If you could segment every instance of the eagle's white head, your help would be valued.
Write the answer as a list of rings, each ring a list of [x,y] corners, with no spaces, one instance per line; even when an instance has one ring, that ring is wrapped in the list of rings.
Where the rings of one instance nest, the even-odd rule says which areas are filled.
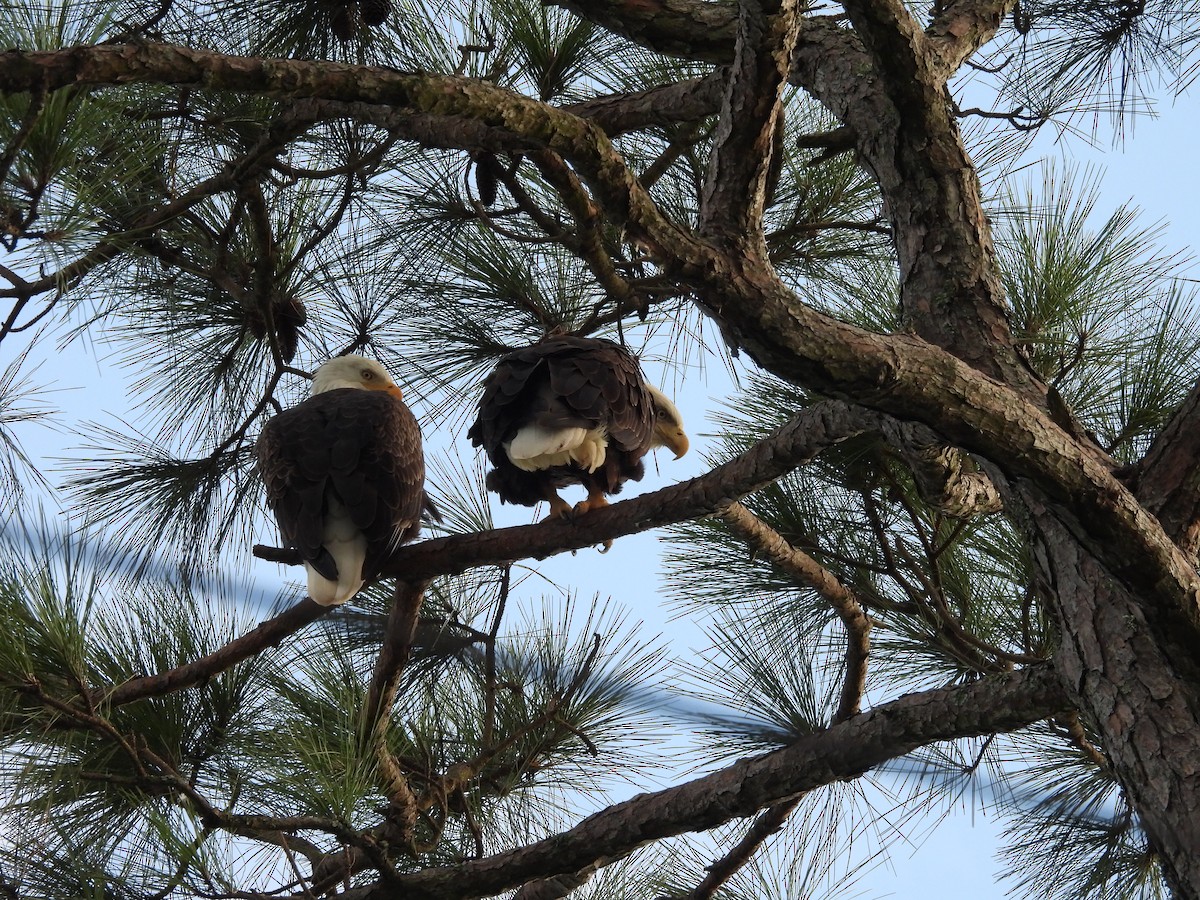
[[[646,386],[652,398],[656,416],[651,446],[655,447],[664,446],[671,450],[677,460],[686,454],[690,446],[688,438],[683,428],[682,417],[678,409],[660,390],[648,384]]]
[[[311,393],[315,395],[337,389],[362,389],[387,391],[400,398],[402,392],[379,362],[356,355],[345,355],[330,359],[317,369],[312,380]]]

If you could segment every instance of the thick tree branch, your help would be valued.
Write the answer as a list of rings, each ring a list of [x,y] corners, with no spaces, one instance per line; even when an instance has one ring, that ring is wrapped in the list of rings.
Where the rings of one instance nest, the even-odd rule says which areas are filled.
[[[687,59],[728,65],[733,59],[737,22],[737,4],[733,2],[716,3],[691,0],[550,0],[556,5],[631,41],[660,53]]]
[[[740,3],[735,57],[722,106],[704,188],[700,212],[700,234],[732,250],[749,253],[762,262],[768,259],[761,218],[767,202],[767,185],[772,154],[779,151],[773,140],[782,110],[779,102],[789,74],[792,50],[799,30],[800,14],[796,0],[762,3],[745,0]]]
[[[1158,435],[1148,452],[1136,468],[1135,492],[1147,510],[1156,516],[1167,534],[1194,559],[1200,554],[1200,382],[1196,383],[1171,419]]]
[[[1068,710],[1062,688],[1050,667],[1039,667],[984,678],[970,684],[908,695],[825,730],[802,737],[785,749],[739,762],[717,772],[670,789],[641,795],[595,814],[568,831],[521,848],[484,859],[402,875],[387,886],[380,885],[347,892],[347,900],[381,900],[401,895],[411,900],[459,900],[489,896],[536,879],[577,872],[622,858],[648,842],[692,831],[704,830],[777,804],[784,804],[798,795],[833,782],[855,778],[878,765],[931,742],[1013,730]]]
[[[970,363],[973,367],[1042,402],[1046,391],[1015,351],[1007,319],[1007,306],[995,264],[995,253],[975,171],[963,147],[941,70],[901,3],[867,0],[847,6],[863,31],[800,42],[792,74],[856,134],[859,156],[876,177],[893,227],[900,270],[901,306],[906,323],[919,335]]]
[[[379,126],[398,138],[419,143],[423,146],[465,150],[480,149],[498,152],[530,149],[534,145],[516,138],[513,133],[476,120],[416,114],[387,105],[355,101],[340,101],[312,98],[296,103],[295,114],[311,121],[346,118]],[[603,96],[563,107],[564,111],[593,122],[611,137],[656,126],[665,127],[701,121],[719,111],[725,80],[718,72],[702,77],[639,92]]]
[[[116,706],[153,696],[157,696],[194,686],[278,643],[330,611],[331,607],[323,607],[306,598],[299,603],[257,626],[251,631],[210,654],[170,670],[153,675],[135,678],[107,689],[92,690],[91,702],[97,705]]]
[[[614,136],[655,126],[668,127],[701,121],[719,110],[725,87],[724,73],[714,72],[702,78],[684,81],[639,92],[599,97],[564,107],[565,111],[594,122],[610,136]]]
[[[879,427],[878,415],[834,400],[810,407],[743,454],[696,478],[591,512],[570,521],[550,520],[537,524],[437,539],[401,548],[383,568],[383,577],[428,578],[440,574],[456,574],[479,565],[498,565],[522,558],[537,558],[599,544],[629,534],[716,513],[734,501],[770,483],[839,442]]]

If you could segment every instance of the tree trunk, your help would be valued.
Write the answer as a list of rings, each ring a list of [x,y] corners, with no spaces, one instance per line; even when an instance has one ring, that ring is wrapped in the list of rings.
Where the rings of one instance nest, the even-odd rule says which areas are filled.
[[[1039,508],[1036,499],[1025,494],[1041,535],[1036,560],[1052,589],[1062,637],[1054,660],[1069,696],[1102,736],[1104,748],[1148,835],[1166,863],[1164,870],[1172,890],[1181,898],[1200,898],[1200,682],[1193,638],[1187,631],[1174,636],[1163,634],[1154,611],[1158,598],[1133,596],[1095,557],[1085,551],[1058,520],[1064,511]]]

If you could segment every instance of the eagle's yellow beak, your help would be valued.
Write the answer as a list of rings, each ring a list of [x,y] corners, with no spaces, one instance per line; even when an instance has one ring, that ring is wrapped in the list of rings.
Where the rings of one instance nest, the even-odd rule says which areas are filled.
[[[660,437],[662,444],[673,452],[675,459],[680,459],[687,453],[690,447],[689,439],[682,429],[676,428],[668,428],[660,432]]]
[[[403,400],[403,395],[401,389],[393,383],[382,383],[378,381],[368,382],[363,384],[364,387],[371,390],[384,391],[389,393],[399,400]]]

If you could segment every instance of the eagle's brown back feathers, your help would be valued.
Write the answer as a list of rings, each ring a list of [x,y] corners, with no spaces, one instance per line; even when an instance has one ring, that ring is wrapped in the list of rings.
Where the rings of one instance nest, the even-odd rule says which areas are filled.
[[[367,549],[362,576],[369,581],[378,574],[379,568],[397,546],[416,536],[425,502],[423,457],[420,430],[414,415],[400,399],[383,391],[337,389],[316,395],[270,419],[262,430],[256,448],[260,471],[266,484],[267,502],[277,518],[283,540],[326,578],[337,580],[336,566],[323,545],[324,519],[331,502],[340,503],[366,540]]]
[[[626,480],[640,480],[644,473],[643,458],[651,447],[655,418],[653,402],[636,357],[620,345],[607,340],[558,335],[504,356],[486,380],[476,420],[467,434],[475,446],[482,446],[495,468],[488,476],[488,487],[498,493],[502,501],[528,506],[550,498],[558,488],[574,482],[610,495],[618,492]],[[548,429],[580,428],[603,431],[608,440],[605,462],[592,473],[575,464],[557,465],[537,471],[527,471],[511,463],[506,448],[522,428],[532,424]]]

